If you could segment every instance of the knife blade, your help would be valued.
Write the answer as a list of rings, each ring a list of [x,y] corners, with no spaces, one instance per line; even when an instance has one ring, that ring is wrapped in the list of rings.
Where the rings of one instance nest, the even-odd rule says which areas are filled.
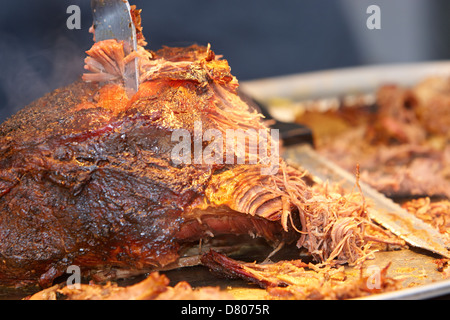
[[[96,42],[111,39],[115,39],[124,43],[125,56],[137,50],[137,44],[136,29],[132,18],[130,5],[127,0],[91,0],[91,4]],[[137,92],[139,85],[139,77],[138,62],[136,58],[135,60],[125,65],[124,83],[129,92],[133,93]]]
[[[371,219],[384,227],[402,239],[411,246],[421,248],[435,253],[450,259],[450,254],[447,249],[448,245],[437,230],[430,225],[424,222],[367,184],[360,181],[358,181],[362,192],[364,196],[373,202],[372,207],[368,209],[368,214]],[[317,179],[334,183],[339,183],[345,190],[351,190],[357,184],[356,176],[345,170],[321,156],[309,145],[305,144],[286,148],[285,157],[293,161],[306,170]]]
[[[302,124],[281,122],[273,118],[264,104],[243,92],[239,92],[241,98],[261,112],[265,118],[272,121],[271,128],[276,128],[280,130],[280,137],[283,141],[284,149],[283,157],[301,167],[305,170],[317,180],[322,182],[339,183],[345,190],[352,190],[358,183],[364,196],[372,201],[372,205],[368,210],[368,214],[371,219],[376,222],[402,239],[411,246],[423,249],[440,255],[443,257],[450,258],[450,253],[447,248],[450,246],[444,239],[437,229],[419,219],[396,203],[369,185],[356,179],[356,174],[352,174],[317,153],[313,148],[314,143],[312,131],[307,127]]]

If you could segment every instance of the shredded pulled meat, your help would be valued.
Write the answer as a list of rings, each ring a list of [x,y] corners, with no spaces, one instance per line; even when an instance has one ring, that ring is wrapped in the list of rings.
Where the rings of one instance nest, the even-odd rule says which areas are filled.
[[[134,63],[135,59],[138,59],[138,66],[143,69],[143,65],[147,64],[151,57],[151,53],[147,51],[142,47],[138,47],[138,50],[128,54],[124,53],[127,52],[123,41],[118,41],[114,39],[100,41],[94,44],[91,49],[87,51],[88,56],[85,60],[85,69],[90,72],[83,75],[83,80],[87,82],[99,82],[120,83],[126,76],[126,64]]]
[[[280,221],[284,231],[295,230],[298,234],[297,248],[306,248],[316,262],[323,263],[356,265],[361,263],[373,254],[372,246],[376,244],[400,246],[404,246],[405,242],[374,224],[367,216],[367,209],[371,207],[370,203],[366,203],[363,194],[357,191],[348,193],[337,185],[316,184],[312,187],[306,185],[303,179],[305,174],[289,167],[281,165],[279,174],[271,176],[261,176],[255,166],[245,166],[240,169],[214,176],[209,186],[206,190],[207,208],[214,208],[226,204],[235,210],[262,217],[269,220]]]
[[[367,222],[366,215],[363,199],[360,194],[342,194],[324,189],[321,192],[316,194],[305,203],[303,207],[305,218],[304,230],[307,234],[304,238],[299,240],[298,246],[304,246],[313,256],[317,261],[326,262],[345,263],[354,264],[366,258],[368,254],[368,248],[364,239],[364,229]]]
[[[313,279],[317,280],[326,274],[324,273],[321,274],[313,271],[327,270],[327,277],[336,279],[345,280],[345,274],[342,266],[338,268],[333,268],[329,266],[322,268],[317,267],[312,264],[305,263],[301,260],[280,261],[275,263],[257,264],[259,263],[248,263],[235,260],[212,250],[203,255],[201,259],[203,265],[207,266],[214,273],[224,277],[232,279],[239,278],[253,283],[262,288],[281,287],[285,287],[291,285],[295,285],[308,284]],[[310,268],[312,271],[305,271]]]
[[[169,286],[169,279],[164,275],[157,272],[153,272],[144,280],[136,284],[125,287],[121,287],[114,283],[109,282],[105,284],[79,284],[79,287],[72,286],[56,285],[41,291],[31,296],[26,298],[26,300],[229,300],[233,298],[231,295],[221,290],[217,287],[203,287],[198,289],[194,289],[185,281],[180,282],[173,287]]]
[[[324,112],[319,109],[320,102],[306,106],[301,106],[297,118],[298,122],[308,125],[313,131],[318,152],[349,171],[353,170],[354,164],[359,163],[361,170],[361,180],[371,185],[380,191],[391,197],[411,197],[436,196],[450,198],[450,147],[449,143],[450,109],[450,79],[445,77],[430,77],[410,88],[397,85],[383,85],[376,92],[375,106],[371,107],[364,102],[359,102],[354,105],[341,104],[335,109],[330,109]]]
[[[267,289],[270,299],[295,300],[339,300],[352,299],[370,296],[370,295],[393,291],[397,290],[401,288],[400,282],[397,280],[387,276],[389,265],[387,266],[383,268],[379,276],[379,284],[373,285],[372,279],[368,276],[361,274],[359,278],[354,280],[342,283],[330,280],[328,281],[319,281],[314,285],[306,286],[296,285],[292,285],[285,287],[276,287]]]
[[[305,247],[319,263],[357,265],[362,263],[378,249],[372,249],[373,243],[387,245],[404,246],[405,242],[373,223],[367,216],[367,210],[371,205],[366,203],[363,195],[359,192],[346,193],[337,186],[319,185],[314,186],[316,193],[302,205],[305,219],[303,231],[304,237],[299,239],[297,245]]]
[[[444,235],[450,244],[450,201],[448,200],[433,201],[428,197],[410,200],[404,203],[403,206],[406,210],[422,220],[427,223],[438,229],[440,233]]]
[[[376,275],[376,279],[371,275],[363,275],[362,268],[359,278],[349,280],[343,266],[336,268],[329,265],[319,266],[310,263],[306,264],[300,260],[282,261],[266,264],[248,263],[232,259],[214,251],[210,251],[202,256],[202,263],[215,273],[231,279],[238,278],[254,283],[265,289],[268,294],[268,299],[319,300],[327,299],[340,300],[367,296],[373,294],[396,290],[401,287],[400,281],[387,276],[389,265],[384,268]]]

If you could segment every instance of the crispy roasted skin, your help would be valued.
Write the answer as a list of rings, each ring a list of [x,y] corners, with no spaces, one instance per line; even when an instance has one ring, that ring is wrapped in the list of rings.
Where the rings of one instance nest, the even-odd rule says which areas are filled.
[[[194,46],[186,48],[165,48],[153,55],[168,61],[199,61],[187,70],[171,71],[143,83],[138,93],[129,100],[120,85],[99,85],[80,81],[55,91],[32,103],[3,123],[0,128],[0,284],[19,286],[38,283],[46,288],[71,265],[80,265],[83,271],[113,268],[136,270],[146,270],[166,265],[177,260],[179,247],[186,241],[196,241],[207,234],[234,233],[251,233],[272,240],[282,237],[283,229],[277,221],[249,215],[218,204],[209,211],[205,209],[205,193],[213,176],[235,168],[240,165],[175,165],[171,160],[171,151],[176,142],[171,141],[171,133],[176,129],[182,128],[192,131],[194,121],[201,121],[204,129],[218,127],[209,115],[221,105],[211,87],[217,85],[234,97],[235,86],[227,64],[222,60],[215,60],[207,48]],[[200,227],[198,214],[190,215],[194,211],[209,218],[210,223]],[[195,203],[202,203],[203,209],[195,211]],[[217,223],[225,215],[233,218],[224,219],[218,228]]]

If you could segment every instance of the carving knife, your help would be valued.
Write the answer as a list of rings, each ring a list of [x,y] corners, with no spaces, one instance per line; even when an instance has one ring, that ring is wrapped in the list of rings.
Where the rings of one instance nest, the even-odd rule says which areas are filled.
[[[115,39],[124,43],[125,56],[137,50],[137,46],[136,29],[132,19],[130,6],[127,0],[91,0],[91,4],[95,34],[95,42],[111,39]],[[137,92],[139,85],[139,77],[138,62],[136,58],[125,66],[125,74],[124,83],[126,88],[131,94]]]
[[[264,104],[258,101],[242,92],[240,92],[241,97],[247,102],[256,108],[268,119],[273,121],[272,128],[278,129],[285,148],[284,155],[285,158],[306,170],[309,174],[320,181],[324,182],[339,183],[345,190],[352,190],[356,185],[356,174],[352,174],[317,153],[313,147],[313,138],[312,131],[307,127],[300,124],[283,122],[275,120],[270,114]],[[450,258],[450,254],[448,249],[449,245],[435,228],[419,219],[396,203],[369,185],[358,180],[359,185],[364,196],[372,201],[372,206],[368,210],[368,214],[371,219],[376,222],[402,239],[411,246],[420,248],[440,255],[443,257]]]

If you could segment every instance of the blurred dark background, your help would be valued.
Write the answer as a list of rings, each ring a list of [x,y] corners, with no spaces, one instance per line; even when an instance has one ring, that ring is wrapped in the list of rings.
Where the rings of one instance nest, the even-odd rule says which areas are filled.
[[[280,0],[230,0],[224,1],[202,0],[166,0],[162,1],[130,0],[142,10],[144,33],[149,43],[148,49],[156,50],[163,46],[184,46],[196,43],[204,45],[210,42],[216,54],[223,54],[232,67],[232,72],[240,81],[289,74],[363,65],[450,59],[449,18],[450,0]],[[15,0],[2,3],[3,7],[0,11],[0,121],[37,98],[50,91],[73,82],[82,74],[85,52],[92,44],[92,35],[87,32],[92,23],[90,0]],[[366,12],[369,5],[378,5],[381,10],[381,30],[369,30],[365,24],[369,16]],[[81,10],[81,30],[69,30],[65,24],[70,15],[66,11],[70,5],[78,5]]]

